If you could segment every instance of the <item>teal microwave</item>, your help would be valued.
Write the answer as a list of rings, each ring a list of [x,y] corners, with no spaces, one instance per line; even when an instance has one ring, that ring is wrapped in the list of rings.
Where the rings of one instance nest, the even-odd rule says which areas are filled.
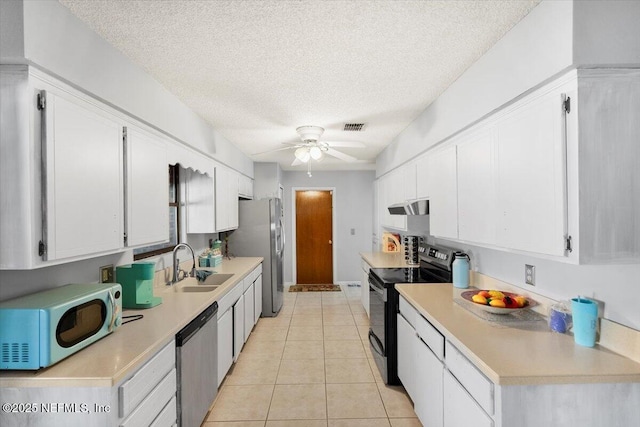
[[[0,302],[0,370],[35,370],[52,365],[93,343],[112,332],[121,324],[122,314],[121,285],[113,283],[104,284],[72,284]]]

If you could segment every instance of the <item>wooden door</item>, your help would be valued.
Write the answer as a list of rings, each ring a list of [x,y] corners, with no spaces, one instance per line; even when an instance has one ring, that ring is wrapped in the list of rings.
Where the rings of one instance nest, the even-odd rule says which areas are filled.
[[[332,260],[333,256],[332,227],[332,191],[296,191],[296,254],[297,284],[333,284],[333,269]]]

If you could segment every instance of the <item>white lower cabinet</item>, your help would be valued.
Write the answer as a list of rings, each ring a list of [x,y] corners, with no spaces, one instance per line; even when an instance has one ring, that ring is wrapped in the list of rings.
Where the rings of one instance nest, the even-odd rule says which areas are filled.
[[[424,427],[443,426],[443,364],[420,338],[416,336],[416,350],[415,355],[416,359],[414,375],[416,386],[414,401],[414,410]]]
[[[245,334],[244,327],[244,295],[242,295],[236,302],[233,306],[233,361],[236,362],[244,344],[244,338]]]
[[[250,281],[251,277],[247,277],[244,281],[250,282],[243,295],[244,307],[244,338],[243,342],[247,341],[252,330],[254,325],[254,310],[255,306],[254,297],[255,299],[254,290],[254,285],[253,281]]]
[[[443,369],[444,339],[437,330],[401,297],[397,316],[398,362],[398,375],[407,392],[414,402],[414,410],[424,427],[443,426]]]
[[[257,323],[262,313],[262,304],[263,296],[261,266],[256,270],[260,270],[256,273],[258,274],[254,282],[254,324]]]
[[[138,369],[113,387],[103,386],[88,387],[74,386],[4,387],[0,393],[3,402],[16,403],[23,403],[23,412],[0,411],[0,426],[88,427],[141,426],[169,427],[177,424],[176,394],[177,382],[175,363],[175,340],[171,341]]]
[[[223,296],[218,302],[218,387],[221,384],[230,368],[237,359],[254,326],[259,318],[262,311],[262,265],[259,265],[250,273]]]
[[[361,290],[361,301],[364,308],[366,312],[367,316],[370,316],[369,301],[369,287],[368,283],[369,269],[372,267],[363,259],[361,262],[362,269]]]
[[[602,426],[623,427],[640,425],[640,412],[636,403],[640,400],[640,384],[632,382],[547,384],[536,384],[536,378],[531,378],[533,384],[498,384],[489,379],[479,367],[483,360],[463,352],[464,346],[453,334],[446,337],[434,326],[439,319],[434,315],[432,324],[401,295],[399,303],[398,326],[398,374],[414,404],[414,410],[423,426],[454,427],[497,427],[580,426],[597,427]],[[606,402],[606,409],[602,410],[602,402]]]
[[[219,314],[217,322],[218,330],[218,386],[220,386],[228,371],[231,367],[234,359],[233,348],[233,310],[231,306],[221,315]]]
[[[413,326],[409,324],[402,314],[397,314],[397,347],[398,351],[397,358],[397,370],[398,376],[407,392],[415,402],[416,392],[416,379],[414,370],[417,364],[416,355],[416,334]]]
[[[469,427],[493,427],[493,420],[483,410],[467,391],[448,370],[445,370],[443,383],[444,389],[444,427],[458,427],[462,426]]]

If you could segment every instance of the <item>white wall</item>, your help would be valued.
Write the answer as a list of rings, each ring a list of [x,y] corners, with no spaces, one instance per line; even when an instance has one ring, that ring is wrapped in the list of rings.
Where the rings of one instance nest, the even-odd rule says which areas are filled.
[[[27,63],[38,67],[115,107],[185,143],[205,154],[248,176],[253,177],[253,164],[251,160],[153,78],[94,32],[57,1],[43,0],[0,2],[3,23],[0,62],[4,64]],[[24,58],[16,58],[22,50]]]
[[[292,216],[292,188],[311,188],[315,187],[324,188],[330,187],[335,188],[334,199],[335,222],[334,227],[335,234],[334,249],[336,253],[336,259],[334,282],[351,281],[361,281],[360,252],[371,252],[372,219],[373,207],[373,183],[375,176],[374,171],[315,171],[310,179],[305,172],[282,171],[282,176],[284,191],[285,225],[287,236],[292,236],[294,223]],[[284,281],[288,283],[293,282],[292,269],[293,263],[291,245],[291,239],[288,240],[289,247],[285,248],[284,271]],[[355,235],[350,234],[351,228],[355,229]],[[304,236],[297,236],[298,240]]]

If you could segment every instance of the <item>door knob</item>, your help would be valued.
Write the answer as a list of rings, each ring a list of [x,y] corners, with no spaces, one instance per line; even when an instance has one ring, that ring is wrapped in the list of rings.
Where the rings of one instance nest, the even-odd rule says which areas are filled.
[[[327,243],[332,244],[332,240],[328,240],[330,241]]]

